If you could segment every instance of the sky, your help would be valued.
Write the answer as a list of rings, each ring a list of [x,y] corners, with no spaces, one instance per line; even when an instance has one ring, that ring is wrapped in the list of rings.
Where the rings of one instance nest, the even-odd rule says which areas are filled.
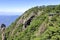
[[[49,5],[55,5],[60,4],[60,0],[0,0],[0,15],[20,15],[21,14],[30,8],[36,6]]]

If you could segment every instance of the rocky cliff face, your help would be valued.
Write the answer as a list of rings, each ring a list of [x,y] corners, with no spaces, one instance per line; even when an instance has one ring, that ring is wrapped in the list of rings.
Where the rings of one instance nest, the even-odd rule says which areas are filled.
[[[60,5],[50,5],[48,6],[39,6],[41,7],[38,6],[30,9],[23,13],[25,14],[22,15],[13,23],[7,28],[6,28],[5,32],[6,36],[7,39],[5,40],[60,40],[60,28],[59,30],[60,26],[60,14],[59,16],[60,12],[60,7],[59,9]],[[0,38],[1,40],[1,35]]]
[[[1,39],[4,40],[6,40],[5,30],[6,26],[5,24],[1,24],[0,29],[1,34],[0,35],[1,35]]]

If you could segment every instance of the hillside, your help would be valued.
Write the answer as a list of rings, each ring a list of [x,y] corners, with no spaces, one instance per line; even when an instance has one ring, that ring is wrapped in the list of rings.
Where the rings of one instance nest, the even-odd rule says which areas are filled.
[[[30,9],[23,13],[25,14],[22,15],[18,18],[17,18],[15,22],[11,24],[8,28],[6,28],[5,32],[6,36],[6,40],[60,40],[60,5],[50,5],[46,6],[37,6]],[[0,40],[2,39],[1,36],[1,32],[0,35]]]

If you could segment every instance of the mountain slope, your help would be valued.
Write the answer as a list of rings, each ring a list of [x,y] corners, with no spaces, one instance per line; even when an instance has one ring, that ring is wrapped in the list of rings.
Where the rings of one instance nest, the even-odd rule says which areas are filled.
[[[51,5],[47,6],[42,6],[38,7],[40,6],[34,7],[28,10],[22,15],[13,23],[7,28],[6,29],[5,31],[6,35],[6,39],[9,40],[60,40],[60,7],[59,9],[60,5]],[[1,36],[0,38],[1,40]]]

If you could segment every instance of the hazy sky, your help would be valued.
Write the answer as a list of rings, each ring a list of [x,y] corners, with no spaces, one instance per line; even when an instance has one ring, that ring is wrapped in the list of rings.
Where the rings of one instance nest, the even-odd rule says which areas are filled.
[[[7,15],[8,13],[4,13],[5,12],[15,12],[13,13],[9,13],[9,16],[11,14],[13,14],[14,15],[18,13],[19,16],[20,13],[17,12],[23,12],[30,8],[35,6],[48,5],[53,5],[60,4],[60,0],[0,0],[0,15],[4,15],[2,14]],[[15,13],[16,11],[17,13]],[[2,12],[2,13],[1,14],[1,12]]]

